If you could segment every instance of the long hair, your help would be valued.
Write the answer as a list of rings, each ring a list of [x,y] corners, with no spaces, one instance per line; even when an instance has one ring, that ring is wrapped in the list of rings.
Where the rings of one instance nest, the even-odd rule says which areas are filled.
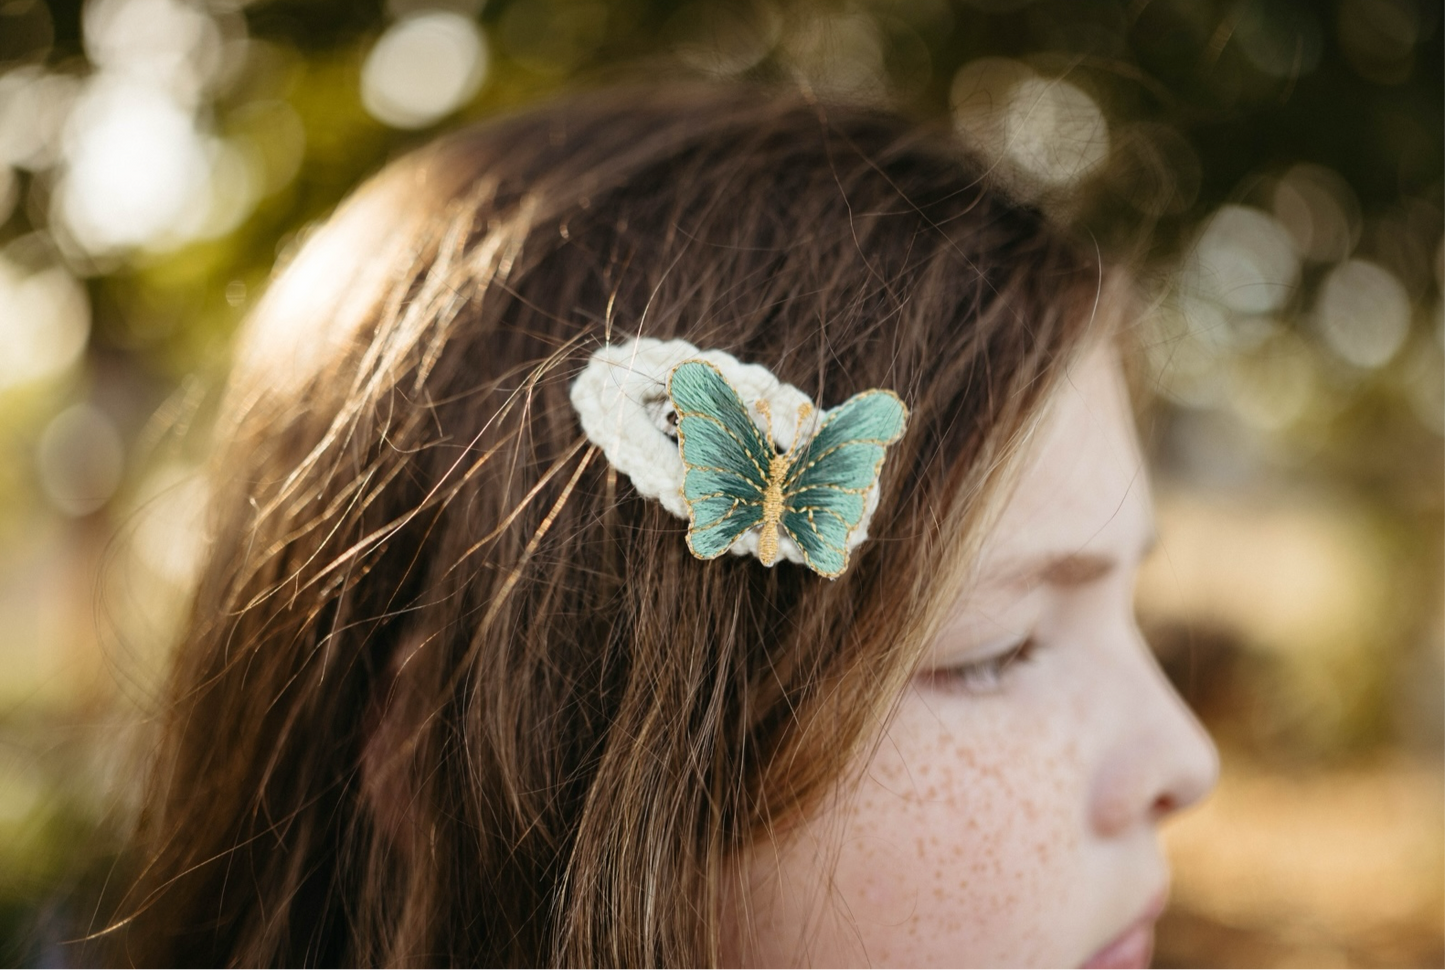
[[[577,97],[461,131],[387,167],[306,240],[248,322],[217,435],[210,553],[172,669],[128,885],[114,907],[106,959],[139,964],[705,965],[718,961],[720,901],[739,848],[807,811],[881,726],[966,569],[1013,457],[1089,332],[1103,271],[1095,257],[989,183],[983,166],[950,137],[888,113],[733,87],[683,86],[664,94],[621,91]],[[887,458],[870,538],[838,580],[730,555],[707,563],[688,554],[684,524],[636,493],[582,434],[567,392],[597,346],[637,335],[684,339],[765,365],[827,407],[871,386],[895,389],[911,408],[910,428]]]

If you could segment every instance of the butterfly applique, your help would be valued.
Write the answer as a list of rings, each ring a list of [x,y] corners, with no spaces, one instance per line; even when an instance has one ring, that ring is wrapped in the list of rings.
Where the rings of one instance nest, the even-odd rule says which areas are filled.
[[[812,413],[805,407],[798,415],[797,435],[787,451],[780,451],[774,442],[771,416],[766,401],[757,402],[769,428],[759,429],[735,389],[713,363],[689,359],[671,370],[667,389],[676,413],[678,439],[685,471],[683,493],[689,512],[688,546],[700,559],[716,559],[749,529],[758,528],[758,557],[769,567],[778,559],[781,534],[798,546],[807,565],[821,575],[835,579],[848,567],[848,539],[865,515],[868,493],[875,484],[888,447],[903,435],[908,411],[896,394],[886,390],[866,390],[824,413],[813,435],[802,433]]]

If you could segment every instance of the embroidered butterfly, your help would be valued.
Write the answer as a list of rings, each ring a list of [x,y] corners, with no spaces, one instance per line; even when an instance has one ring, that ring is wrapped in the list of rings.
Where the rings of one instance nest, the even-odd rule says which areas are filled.
[[[798,546],[807,565],[821,575],[834,579],[848,567],[848,539],[864,517],[869,489],[876,483],[888,446],[902,437],[908,411],[898,396],[887,390],[867,390],[824,413],[815,433],[804,442],[803,428],[812,414],[806,406],[798,415],[797,433],[790,449],[781,452],[774,442],[771,416],[766,400],[757,404],[769,427],[759,429],[735,389],[715,366],[703,360],[688,360],[675,367],[668,378],[668,392],[676,412],[678,437],[685,473],[682,492],[689,511],[688,547],[697,558],[716,559],[749,529],[758,528],[758,557],[769,567],[779,558],[780,531]]]

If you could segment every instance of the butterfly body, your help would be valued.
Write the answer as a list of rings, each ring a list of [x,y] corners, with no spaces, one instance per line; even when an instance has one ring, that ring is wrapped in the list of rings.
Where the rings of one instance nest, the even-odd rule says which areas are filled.
[[[792,447],[785,451],[780,451],[777,447],[772,434],[770,407],[766,400],[760,400],[755,404],[768,421],[767,439],[774,452],[769,459],[765,487],[762,498],[762,517],[758,542],[758,556],[765,565],[771,566],[778,559],[779,543],[779,530],[785,506],[785,488],[802,435],[796,431]],[[799,430],[810,415],[810,409],[800,410],[798,420]]]
[[[667,387],[676,412],[679,443],[685,470],[683,496],[689,511],[688,546],[698,558],[714,559],[755,528],[757,556],[768,566],[779,558],[781,538],[787,536],[809,568],[832,579],[847,567],[850,539],[868,512],[868,495],[875,485],[887,447],[901,436],[908,412],[896,395],[884,390],[864,391],[825,413],[815,432],[804,433],[812,412],[806,405],[799,410],[793,442],[785,452],[777,448],[767,400],[756,403],[767,424],[766,432],[757,426],[739,396],[715,366],[703,360],[687,360],[673,369]]]

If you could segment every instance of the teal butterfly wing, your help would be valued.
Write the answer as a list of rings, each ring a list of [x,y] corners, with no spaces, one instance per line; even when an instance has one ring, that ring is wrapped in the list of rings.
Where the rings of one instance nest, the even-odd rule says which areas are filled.
[[[675,367],[670,375],[668,390],[676,412],[679,444],[685,468],[683,495],[690,511],[689,548],[698,558],[713,559],[725,552],[742,533],[763,521],[763,501],[773,451],[735,390],[714,365],[701,360],[689,360]]]
[[[836,577],[846,569],[848,560],[847,540],[864,516],[868,490],[876,481],[888,447],[902,436],[907,420],[907,409],[897,395],[885,390],[868,390],[826,412],[819,430],[808,444],[799,449],[783,488],[783,508],[780,524],[788,536],[799,546],[808,565],[823,576]]]

